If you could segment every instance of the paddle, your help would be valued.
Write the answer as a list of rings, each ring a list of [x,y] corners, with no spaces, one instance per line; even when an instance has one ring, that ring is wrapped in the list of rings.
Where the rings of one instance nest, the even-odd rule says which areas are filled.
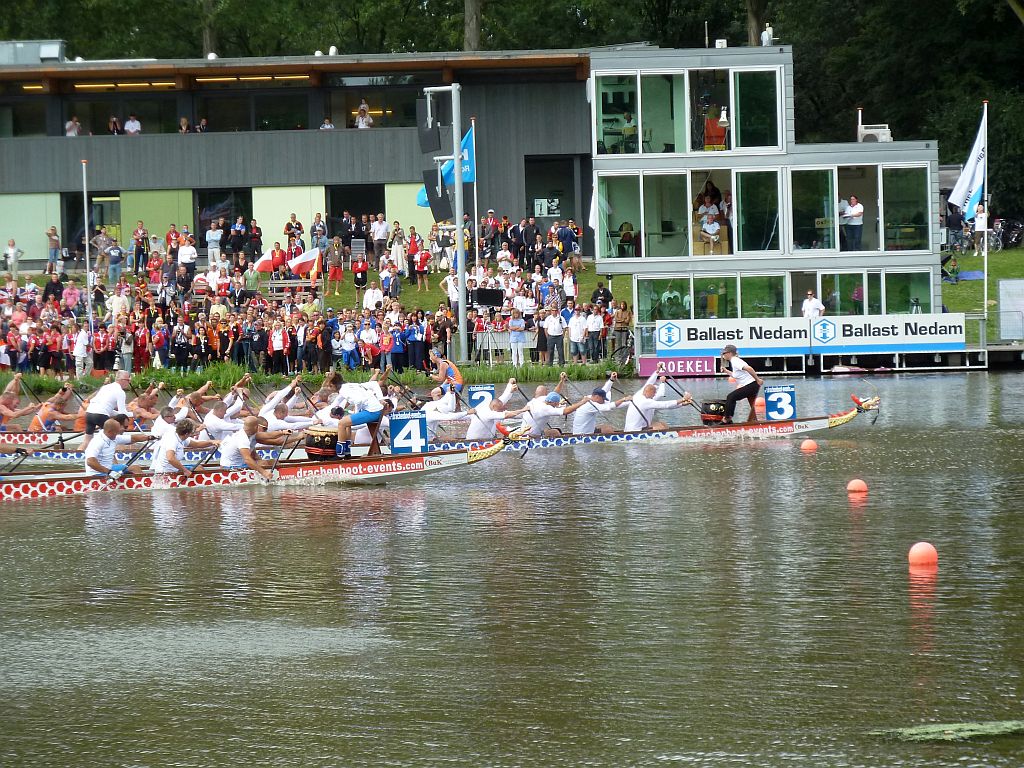
[[[417,410],[422,407],[423,401],[418,398],[413,390],[401,382],[393,372],[389,373],[387,381],[391,382],[398,387],[408,402]]]
[[[27,392],[31,399],[35,400],[38,405],[42,406],[43,404],[39,398],[23,378],[19,378],[19,383],[22,388]]]
[[[666,374],[662,374],[665,376],[665,382],[675,393],[679,395],[681,399],[685,399],[686,395],[685,392],[681,391],[675,386],[671,377]],[[698,413],[702,413],[701,408],[695,404],[692,400],[687,404],[694,408]]]
[[[15,450],[15,458],[11,460],[8,464],[0,468],[0,476],[4,475],[17,469],[31,454],[23,449],[19,448]]]
[[[132,455],[121,470],[120,469],[116,478],[112,476],[108,478],[107,486],[109,487],[111,484],[122,478],[130,466],[136,462],[146,451],[148,445],[157,438],[150,437],[150,438],[142,442],[142,447]]]

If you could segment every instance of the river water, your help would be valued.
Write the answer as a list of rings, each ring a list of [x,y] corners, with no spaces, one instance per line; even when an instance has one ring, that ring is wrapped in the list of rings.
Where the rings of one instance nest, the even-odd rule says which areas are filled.
[[[0,765],[128,765],[460,766],[1019,766],[1024,763],[1024,737],[951,744],[906,744],[869,732],[939,722],[1021,719],[1024,708],[1024,550],[1020,522],[1024,488],[1024,374],[972,374],[875,377],[884,405],[876,425],[863,418],[819,439],[819,452],[807,456],[788,440],[702,446],[604,445],[503,455],[466,471],[377,488],[258,488],[98,495],[0,508]],[[858,380],[796,381],[801,416],[842,409],[851,391],[872,392]],[[906,551],[920,538],[936,544],[941,566],[933,576],[908,573]],[[853,476],[869,482],[868,497],[850,501],[844,487]],[[713,395],[716,385],[696,381],[694,391]],[[675,411],[669,420],[692,421],[693,412]]]

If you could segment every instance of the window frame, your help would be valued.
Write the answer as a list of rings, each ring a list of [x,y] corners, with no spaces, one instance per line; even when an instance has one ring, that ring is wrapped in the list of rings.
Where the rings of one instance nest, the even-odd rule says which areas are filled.
[[[787,250],[789,231],[787,219],[791,214],[791,199],[787,202],[785,196],[787,192],[783,184],[785,165],[756,167],[748,166],[732,168],[732,189],[735,221],[733,228],[735,239],[732,256],[742,256],[746,258],[777,258],[783,256]],[[739,217],[741,209],[741,203],[737,183],[740,173],[758,173],[774,172],[776,176],[776,185],[779,217],[778,218],[778,248],[773,250],[740,250],[739,245]],[[791,246],[788,253],[792,254]]]
[[[896,162],[894,163],[877,163],[878,177],[877,186],[879,198],[879,253],[885,254],[892,253],[920,254],[932,252],[935,231],[937,231],[937,216],[934,216],[933,205],[931,164],[926,162]],[[925,190],[926,206],[925,225],[927,229],[924,249],[911,249],[895,251],[888,251],[885,232],[886,224],[884,178],[884,170],[889,169],[925,169]]]
[[[815,254],[839,254],[839,217],[837,208],[838,204],[838,166],[817,164],[805,166],[787,166],[787,176],[788,228],[788,236],[786,240],[787,251],[792,255],[803,255],[804,251],[810,251]],[[795,247],[795,226],[793,221],[794,211],[793,188],[793,173],[808,171],[824,171],[831,172],[833,206],[832,247],[816,249],[802,249],[798,251]]]

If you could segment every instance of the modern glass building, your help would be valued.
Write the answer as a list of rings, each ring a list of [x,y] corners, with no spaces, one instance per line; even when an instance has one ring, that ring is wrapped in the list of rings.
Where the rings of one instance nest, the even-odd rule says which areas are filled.
[[[807,290],[812,288],[832,315],[897,314],[940,311],[937,145],[933,142],[876,142],[802,145],[795,143],[792,51],[783,47],[693,50],[633,49],[591,52],[591,146],[596,205],[591,217],[600,272],[631,277],[641,352],[654,352],[653,330],[656,320],[798,316]],[[727,200],[715,241],[701,237],[703,196],[709,191],[718,209]],[[840,215],[854,195],[865,208],[859,234]],[[856,134],[856,113],[851,109],[851,134]]]

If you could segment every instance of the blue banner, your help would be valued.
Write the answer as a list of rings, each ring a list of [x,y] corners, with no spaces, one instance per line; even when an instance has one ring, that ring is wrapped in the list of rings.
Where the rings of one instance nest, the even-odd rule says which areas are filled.
[[[471,127],[464,137],[461,144],[462,164],[462,179],[464,183],[475,183],[476,172],[474,127]],[[454,163],[450,160],[442,165],[441,169],[443,181],[446,185],[451,186],[455,183]],[[418,207],[429,207],[426,188],[422,186],[418,193],[417,202]]]

